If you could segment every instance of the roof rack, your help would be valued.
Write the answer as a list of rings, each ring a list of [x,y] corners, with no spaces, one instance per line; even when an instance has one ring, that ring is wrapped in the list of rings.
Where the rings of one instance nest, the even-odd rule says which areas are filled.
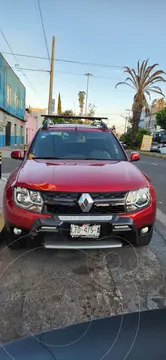
[[[48,119],[46,119],[43,124],[42,127],[42,129],[48,129],[50,125],[53,125],[53,122]]]
[[[93,121],[91,123],[92,126],[96,126],[103,130],[104,131],[108,131],[109,129],[106,124],[103,120],[108,120],[108,118],[106,117],[100,117],[82,116],[75,116],[51,115],[40,115],[45,118],[44,124],[42,125],[42,129],[48,129],[50,125],[51,125],[55,124],[53,122],[54,119],[64,119],[69,120],[74,119],[78,120],[79,119],[89,120]],[[70,123],[69,121],[66,123]]]
[[[93,126],[97,126],[98,127],[104,131],[108,131],[109,129],[106,123],[101,120],[94,120],[91,125]]]

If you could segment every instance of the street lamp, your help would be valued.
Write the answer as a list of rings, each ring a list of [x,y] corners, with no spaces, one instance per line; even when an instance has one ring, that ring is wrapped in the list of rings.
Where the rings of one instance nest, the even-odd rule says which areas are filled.
[[[90,73],[86,73],[85,76],[87,76],[87,85],[86,96],[85,111],[85,115],[87,115],[88,100],[88,96],[89,86],[89,77],[93,75]]]

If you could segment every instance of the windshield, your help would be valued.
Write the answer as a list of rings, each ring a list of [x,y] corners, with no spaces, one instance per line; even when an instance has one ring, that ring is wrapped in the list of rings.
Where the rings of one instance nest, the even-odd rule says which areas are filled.
[[[80,159],[109,160],[127,160],[127,159],[121,147],[116,139],[112,133],[99,132],[95,131],[58,131],[52,130],[50,131],[40,131],[37,135],[29,151],[29,155],[37,158],[64,159]]]

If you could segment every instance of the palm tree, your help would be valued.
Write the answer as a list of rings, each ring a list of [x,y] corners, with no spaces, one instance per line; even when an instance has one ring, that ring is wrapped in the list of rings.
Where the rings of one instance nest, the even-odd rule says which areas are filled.
[[[157,93],[163,96],[162,89],[158,86],[153,85],[159,82],[166,82],[166,81],[162,75],[166,74],[163,70],[158,70],[153,73],[154,68],[159,64],[154,64],[148,67],[148,60],[144,60],[141,65],[138,60],[137,67],[137,71],[126,66],[124,68],[124,73],[127,73],[129,75],[124,82],[120,82],[116,84],[115,88],[121,84],[127,85],[133,89],[134,89],[136,93],[133,100],[132,113],[133,111],[132,127],[132,131],[134,140],[138,131],[140,118],[143,108],[148,108],[148,103],[146,97],[147,94],[150,99],[150,93]]]
[[[85,96],[86,95],[85,91],[79,91],[78,96],[80,110],[80,114],[82,117],[84,108]]]

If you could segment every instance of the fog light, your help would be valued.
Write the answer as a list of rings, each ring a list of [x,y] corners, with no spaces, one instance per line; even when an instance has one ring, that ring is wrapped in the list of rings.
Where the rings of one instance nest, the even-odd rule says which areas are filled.
[[[148,231],[149,229],[150,228],[146,227],[141,230],[141,234],[146,234]]]
[[[22,232],[22,230],[17,228],[14,228],[13,231],[15,235],[20,235]]]

